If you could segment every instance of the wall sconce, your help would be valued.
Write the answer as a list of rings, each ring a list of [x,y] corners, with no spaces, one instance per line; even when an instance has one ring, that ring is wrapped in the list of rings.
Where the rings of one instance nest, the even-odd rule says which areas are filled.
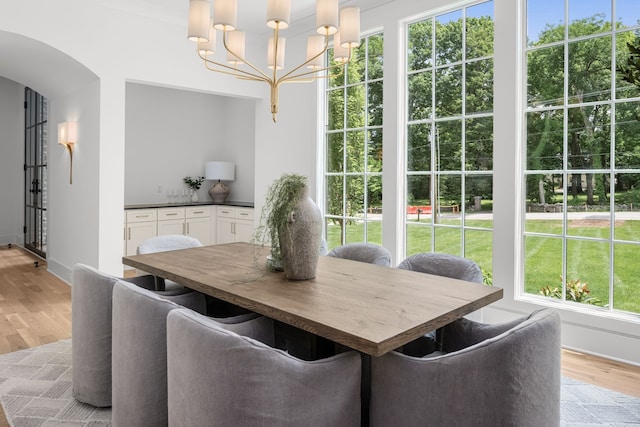
[[[228,162],[213,161],[206,163],[205,172],[205,179],[210,180],[218,180],[208,191],[211,198],[214,204],[219,204],[224,203],[230,191],[229,188],[220,180],[233,181],[235,177],[235,170],[234,163]]]
[[[77,141],[77,122],[64,122],[58,124],[58,144],[65,146],[70,156],[70,168],[69,183],[72,184],[72,172],[73,154],[74,146]]]

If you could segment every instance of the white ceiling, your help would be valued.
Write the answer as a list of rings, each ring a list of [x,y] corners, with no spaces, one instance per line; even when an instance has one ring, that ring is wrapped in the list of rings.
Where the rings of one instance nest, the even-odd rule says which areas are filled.
[[[86,0],[92,1],[102,6],[147,16],[151,15],[155,17],[167,20],[178,20],[186,24],[189,0]],[[267,31],[265,20],[267,0],[238,0],[238,28],[244,31],[259,33]],[[310,20],[315,14],[316,0],[291,0],[291,30],[296,22]],[[340,7],[351,6],[359,6],[362,12],[397,0],[339,0]]]
[[[40,42],[14,34],[4,32],[0,30],[0,50],[4,59],[0,62],[0,76],[10,79],[31,87],[49,98],[57,95],[67,93],[78,83],[86,83],[98,77],[68,56]],[[140,16],[145,16],[187,27],[188,0],[84,0],[105,7]],[[239,11],[238,16],[238,27],[246,32],[263,33],[268,31],[265,22],[267,0],[238,0]],[[287,31],[291,37],[308,31],[315,26],[315,0],[292,0],[291,25]],[[359,6],[363,12],[396,0],[340,0],[340,6]],[[42,74],[39,64],[47,63],[47,74]],[[296,21],[300,25],[296,31]]]

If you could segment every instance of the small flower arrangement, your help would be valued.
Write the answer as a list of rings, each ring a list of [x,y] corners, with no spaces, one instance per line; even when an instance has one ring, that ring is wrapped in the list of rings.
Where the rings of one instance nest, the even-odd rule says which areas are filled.
[[[191,189],[195,191],[196,190],[198,190],[201,186],[205,179],[204,177],[198,177],[192,178],[188,176],[183,178],[184,183]]]

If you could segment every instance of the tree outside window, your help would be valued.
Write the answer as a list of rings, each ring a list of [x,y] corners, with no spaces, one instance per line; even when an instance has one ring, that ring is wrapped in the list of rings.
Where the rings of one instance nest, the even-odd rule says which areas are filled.
[[[525,220],[524,239],[524,292],[619,311],[640,313],[640,289],[633,261],[640,255],[640,108],[640,89],[615,72],[629,57],[628,44],[635,43],[640,32],[640,9],[625,0],[602,1],[548,0],[527,0],[528,38],[526,60],[527,78],[525,116],[526,126],[526,167],[524,173]]]
[[[325,232],[329,248],[352,242],[364,241],[381,244],[382,200],[382,149],[383,83],[383,34],[375,34],[363,38],[359,47],[353,51],[353,59],[346,65],[344,74],[330,78],[326,89],[327,109],[327,124],[325,134]],[[331,49],[328,54],[328,61],[333,62]]]

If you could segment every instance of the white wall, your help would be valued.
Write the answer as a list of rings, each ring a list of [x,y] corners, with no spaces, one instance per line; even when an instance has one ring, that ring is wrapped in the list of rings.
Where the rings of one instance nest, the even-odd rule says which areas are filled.
[[[69,272],[74,263],[84,261],[108,273],[120,275],[122,247],[121,235],[124,200],[125,116],[125,81],[135,81],[218,94],[253,97],[253,84],[208,72],[195,54],[195,46],[186,39],[187,5],[176,5],[174,11],[149,8],[143,10],[133,3],[74,0],[62,0],[54,3],[44,0],[25,0],[20,2],[4,2],[0,16],[0,43],[3,47],[3,59],[0,63],[0,74],[32,88],[67,109],[59,117],[75,109],[84,122],[78,123],[82,133],[97,137],[97,151],[81,161],[80,146],[73,169],[85,167],[97,175],[88,177],[93,195],[79,196],[79,185],[74,184],[72,188],[58,189],[63,198],[50,203],[51,231],[51,244],[48,250],[49,268],[64,279],[69,281]],[[92,105],[87,107],[85,100],[78,100],[77,106],[65,102],[77,102],[69,93],[83,92],[87,81],[92,81],[97,77],[99,81],[98,90],[92,94]],[[51,181],[63,184],[69,170],[52,167],[49,171]],[[92,75],[87,79],[86,71],[77,81],[76,68],[82,68]],[[85,221],[81,227],[72,222],[80,220]],[[77,231],[89,231],[87,236]],[[51,121],[57,125],[58,116]],[[88,245],[92,246],[90,250],[82,250]],[[61,226],[59,232],[52,228]]]
[[[23,243],[23,234],[22,230],[24,206],[23,186],[24,174],[22,166],[24,162],[24,109],[22,108],[24,100],[24,87],[10,80],[0,77],[0,138],[0,245]]]
[[[76,263],[99,265],[99,224],[100,166],[100,113],[99,102],[100,82],[96,81],[70,94],[49,100],[49,160],[48,164],[49,184],[49,201],[48,205],[49,221],[47,255],[48,269],[60,277],[68,281],[70,277],[70,269]],[[69,175],[70,159],[66,149],[57,143],[57,124],[66,121],[78,121],[78,141],[75,145],[73,156],[73,184],[69,184]]]
[[[183,181],[184,176],[203,176],[206,162],[211,160],[232,161],[236,166],[236,180],[228,185],[231,190],[228,200],[235,201],[253,202],[254,184],[254,101],[141,84],[128,83],[126,87],[125,204],[165,203],[175,201],[175,197],[168,196],[171,190],[181,192],[187,188]],[[198,192],[199,201],[210,200],[207,190],[213,184],[206,181]]]

